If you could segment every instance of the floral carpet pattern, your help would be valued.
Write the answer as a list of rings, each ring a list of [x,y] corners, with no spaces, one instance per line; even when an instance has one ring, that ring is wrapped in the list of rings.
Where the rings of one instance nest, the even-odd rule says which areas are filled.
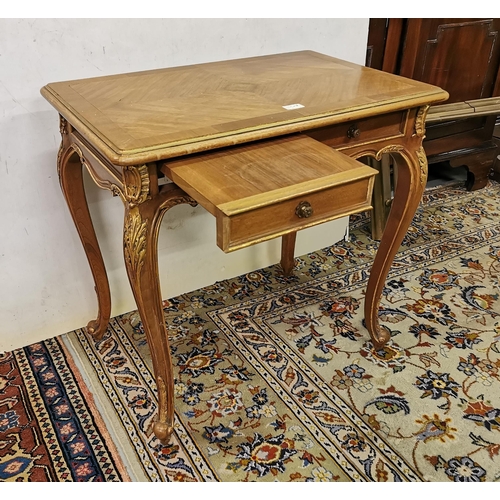
[[[97,482],[130,481],[129,477],[97,411],[93,406],[91,396],[80,379],[78,371],[68,358],[63,347],[56,338],[8,353],[0,354],[0,481],[31,482]]]
[[[117,422],[125,429],[146,481],[431,481],[478,482],[500,480],[500,184],[492,183],[473,194],[458,186],[428,190],[393,265],[384,290],[379,314],[382,326],[390,332],[391,340],[383,349],[375,350],[363,325],[363,297],[377,243],[369,238],[369,220],[363,215],[352,218],[349,239],[298,259],[294,275],[285,279],[276,265],[163,302],[175,367],[176,432],[166,447],[154,437],[150,426],[158,405],[149,352],[140,320],[135,311],[112,320],[107,336],[95,344],[80,329],[63,337],[72,352],[79,354],[88,371],[94,370]]]

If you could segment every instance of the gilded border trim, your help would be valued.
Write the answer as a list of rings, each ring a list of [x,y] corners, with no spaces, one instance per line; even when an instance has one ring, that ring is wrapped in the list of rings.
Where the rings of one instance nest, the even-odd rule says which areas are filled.
[[[376,160],[380,161],[382,159],[382,155],[386,153],[399,152],[405,151],[405,147],[402,145],[389,145],[380,149],[375,155]]]

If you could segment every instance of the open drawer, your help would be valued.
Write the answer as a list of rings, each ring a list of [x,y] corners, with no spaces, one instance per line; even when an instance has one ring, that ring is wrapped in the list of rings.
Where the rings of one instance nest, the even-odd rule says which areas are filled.
[[[166,162],[161,169],[170,179],[216,217],[217,231],[217,244],[223,251],[228,252],[347,215],[370,209],[373,181],[377,171],[309,137],[300,134],[270,140],[260,141],[180,158]]]

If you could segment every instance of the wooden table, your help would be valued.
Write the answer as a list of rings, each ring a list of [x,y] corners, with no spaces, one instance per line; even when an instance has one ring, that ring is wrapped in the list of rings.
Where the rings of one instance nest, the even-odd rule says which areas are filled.
[[[426,183],[427,163],[422,145],[426,113],[431,103],[445,100],[448,94],[440,88],[381,72],[313,52],[298,52],[48,84],[40,92],[60,114],[61,143],[56,162],[62,189],[86,253],[95,281],[99,310],[97,318],[88,324],[87,332],[98,340],[105,333],[110,317],[110,294],[106,271],[87,206],[82,179],[82,166],[86,168],[96,183],[121,198],[125,206],[124,241],[125,265],[151,351],[160,404],[153,432],[165,443],[172,432],[174,411],[172,361],[162,307],[157,258],[157,239],[163,213],[179,203],[201,204],[217,218],[217,244],[226,252],[275,237],[282,236],[282,266],[285,273],[293,272],[295,235],[297,230],[370,208],[374,170],[355,160],[365,155],[380,159],[383,153],[395,153],[399,162],[398,184],[388,221],[373,265],[365,297],[365,322],[373,343],[378,348],[388,340],[387,332],[378,325],[378,307],[383,286],[394,257],[417,208]],[[174,183],[160,182],[165,175]]]

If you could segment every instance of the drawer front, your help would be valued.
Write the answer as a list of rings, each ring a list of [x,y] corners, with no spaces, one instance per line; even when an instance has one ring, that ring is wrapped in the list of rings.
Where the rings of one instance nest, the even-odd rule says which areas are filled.
[[[224,252],[229,252],[292,232],[348,215],[371,209],[371,196],[374,176],[360,179],[312,193],[295,197],[284,201],[234,215],[228,216],[219,211],[216,215],[217,219],[217,244]]]
[[[332,147],[341,150],[347,147],[356,146],[384,139],[405,136],[406,124],[408,116],[408,111],[390,113],[372,118],[368,118],[320,128],[311,130],[305,132],[308,136]]]

